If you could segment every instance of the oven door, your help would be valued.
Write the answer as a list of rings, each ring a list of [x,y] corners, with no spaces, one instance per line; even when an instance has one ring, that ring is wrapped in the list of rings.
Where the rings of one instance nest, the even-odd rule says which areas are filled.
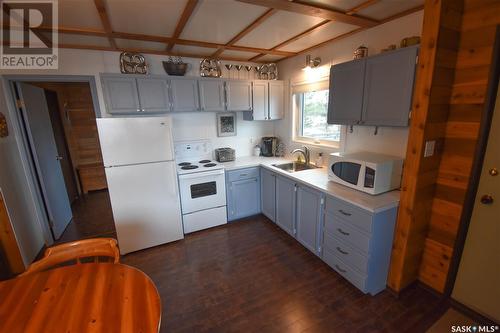
[[[223,170],[210,171],[200,172],[182,175],[179,176],[179,183],[181,198],[182,213],[185,214],[226,205],[225,175]]]

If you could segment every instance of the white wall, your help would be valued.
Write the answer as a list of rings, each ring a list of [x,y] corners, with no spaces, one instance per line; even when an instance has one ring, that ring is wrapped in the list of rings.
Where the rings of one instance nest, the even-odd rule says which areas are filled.
[[[46,227],[45,222],[46,217],[42,209],[37,203],[37,194],[31,185],[28,173],[27,161],[21,152],[23,148],[20,131],[16,130],[12,118],[16,114],[7,89],[4,85],[8,81],[2,80],[0,84],[0,109],[7,117],[10,134],[8,138],[0,138],[0,187],[4,193],[5,201],[11,217],[13,226],[25,263],[30,263],[35,257],[42,246],[50,240],[50,233]],[[262,136],[272,135],[274,129],[272,123],[242,121],[242,113],[238,113],[237,132],[237,137],[217,138],[215,113],[175,113],[173,116],[174,140],[210,139],[214,148],[226,146],[236,148],[238,156],[250,155],[254,145],[253,140],[257,140]],[[111,52],[84,50],[60,49],[59,54],[59,70],[1,70],[0,75],[76,75],[95,76],[100,110],[100,115],[107,117],[101,85],[99,78],[99,73],[119,73],[119,52]],[[166,56],[146,55],[151,74],[165,75],[161,61],[167,60]],[[190,64],[187,76],[199,76],[199,59],[185,58],[184,61]],[[242,70],[239,78],[246,78],[247,72]],[[233,71],[231,78],[235,78],[236,72]],[[234,65],[239,63],[231,61]]]
[[[371,55],[379,53],[384,48],[391,44],[399,45],[400,40],[405,37],[421,35],[423,16],[423,10],[359,33],[338,41],[313,50],[309,53],[314,57],[322,57],[321,67],[308,74],[303,69],[306,55],[302,54],[278,63],[280,79],[289,80],[291,85],[328,77],[330,65],[352,60],[354,50],[361,45],[367,46]],[[405,157],[408,132],[408,128],[379,128],[378,135],[374,135],[374,127],[355,126],[352,134],[347,131],[344,148],[346,152],[350,152],[363,150]],[[291,98],[285,111],[286,119],[275,123],[275,132],[285,143],[288,151],[303,144],[292,142],[292,121]],[[311,147],[315,153],[321,151],[326,153],[333,152],[334,149]]]

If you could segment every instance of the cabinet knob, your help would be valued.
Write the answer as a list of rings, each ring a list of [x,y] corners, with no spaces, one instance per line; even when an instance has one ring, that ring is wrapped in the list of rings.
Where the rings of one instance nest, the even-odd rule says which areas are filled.
[[[492,168],[489,170],[489,174],[492,176],[497,176],[498,174],[498,169],[496,168]]]

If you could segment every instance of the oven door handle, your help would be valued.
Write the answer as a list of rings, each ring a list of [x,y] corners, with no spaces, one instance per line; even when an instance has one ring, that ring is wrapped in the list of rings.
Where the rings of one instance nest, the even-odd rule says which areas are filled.
[[[203,178],[209,176],[222,175],[224,174],[224,170],[222,168],[221,170],[207,171],[201,172],[197,172],[189,174],[179,175],[179,178],[182,179],[186,179]]]

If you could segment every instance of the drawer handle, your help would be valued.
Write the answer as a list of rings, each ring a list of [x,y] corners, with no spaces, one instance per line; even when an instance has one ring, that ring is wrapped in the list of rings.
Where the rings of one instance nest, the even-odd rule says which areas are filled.
[[[343,231],[341,228],[337,228],[338,231],[342,234],[348,236],[351,234],[348,232]]]
[[[244,177],[249,175],[245,173],[244,174],[240,174],[240,177]]]
[[[346,216],[350,216],[353,214],[349,213],[348,213],[341,209],[337,210],[342,214]]]
[[[337,269],[338,270],[343,273],[346,273],[347,271],[343,269],[341,269],[336,263],[335,266]]]
[[[336,247],[337,251],[341,253],[341,254],[348,255],[349,253],[343,250],[339,247]]]

